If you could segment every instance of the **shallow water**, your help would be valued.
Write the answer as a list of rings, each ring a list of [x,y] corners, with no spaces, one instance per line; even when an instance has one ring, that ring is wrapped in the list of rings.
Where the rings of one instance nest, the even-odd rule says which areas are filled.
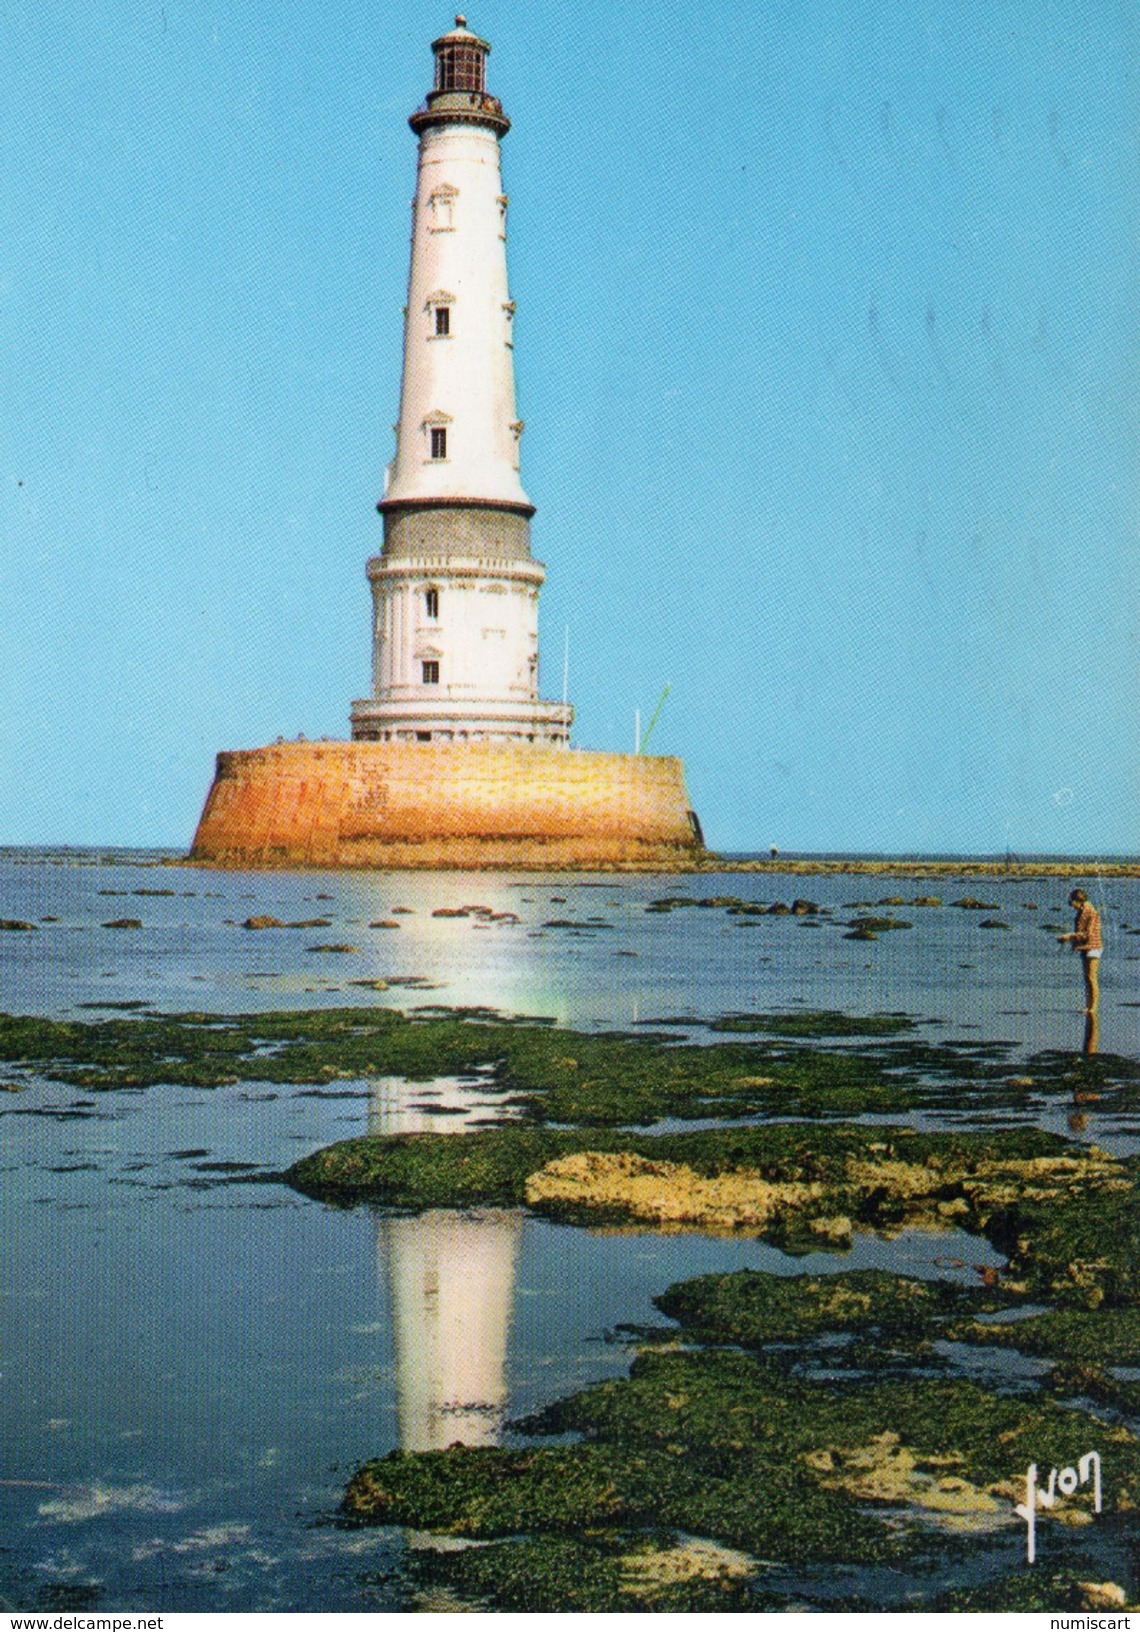
[[[488,1113],[479,1081],[408,1085],[387,1079],[319,1089],[257,1085],[92,1094],[42,1081],[0,1098],[0,1186],[4,1247],[0,1268],[0,1596],[15,1606],[196,1609],[396,1608],[404,1603],[399,1534],[343,1530],[331,1522],[352,1468],[387,1449],[495,1439],[507,1421],[594,1379],[624,1373],[629,1356],[606,1336],[622,1323],[660,1323],[650,1299],[683,1276],[750,1265],[781,1273],[883,1267],[971,1280],[974,1265],[999,1262],[987,1244],[959,1235],[858,1236],[852,1253],[793,1259],[754,1241],[586,1232],[503,1211],[411,1217],[337,1211],[266,1180],[304,1152],[369,1129],[451,1128]],[[35,932],[0,935],[0,1009],[89,1019],[115,1003],[226,1011],[347,1003],[488,1005],[577,1025],[622,1026],[661,1016],[809,1006],[861,1013],[898,1010],[935,1023],[927,1035],[1010,1039],[1014,1055],[1079,1045],[1079,970],[1040,925],[1067,922],[1068,881],[945,880],[937,893],[996,901],[1010,931],[980,930],[981,911],[893,908],[915,925],[868,945],[843,940],[844,902],[931,893],[930,881],[728,875],[687,879],[400,875],[239,875],[152,866],[154,859],[0,854],[0,917],[37,921]],[[1101,896],[1108,932],[1101,1048],[1140,1053],[1127,925],[1140,921],[1140,883],[1111,880]],[[733,894],[765,902],[809,894],[836,915],[815,931],[796,918],[731,919],[715,908],[646,913],[655,896]],[[332,920],[327,928],[249,931],[239,925],[255,914]],[[519,924],[431,916],[468,902],[518,914]],[[1081,1136],[1106,1144],[1131,1138],[1128,1126],[1100,1124],[1093,1106]],[[1031,1114],[1066,1132],[1065,1108],[1039,1103]],[[140,930],[101,927],[121,916],[142,919]],[[356,986],[393,977],[416,985]],[[308,951],[332,942],[359,951]]]
[[[0,1006],[15,1012],[79,1015],[83,1004],[144,1000],[159,1009],[209,1008],[224,1012],[341,1003],[488,1005],[574,1025],[621,1026],[674,1015],[807,1006],[861,1013],[897,1010],[939,1023],[938,1036],[1011,1039],[1021,1051],[1079,1047],[1082,997],[1078,961],[1043,926],[1071,927],[1067,879],[947,878],[936,882],[883,877],[731,874],[688,876],[585,876],[431,873],[227,873],[143,863],[94,865],[94,855],[0,851],[0,917],[44,922],[34,934],[5,934],[0,949]],[[1126,1054],[1140,1053],[1140,1007],[1135,1005],[1140,939],[1125,930],[1140,925],[1140,879],[1084,881],[1104,917],[1109,946],[1102,973],[1101,1049]],[[809,896],[834,915],[820,924],[794,917],[731,918],[719,909],[644,910],[657,897],[731,895],[761,903]],[[942,908],[881,908],[914,924],[869,943],[846,941],[845,924],[861,910],[847,904],[935,891],[948,903]],[[328,917],[328,928],[243,931],[242,921],[264,913],[286,921]],[[518,924],[432,916],[466,903],[519,915]],[[396,986],[379,993],[353,980],[423,980],[429,990]],[[997,904],[997,913],[951,908],[949,902],[966,895]],[[108,930],[102,924],[124,916],[142,920],[141,930]],[[352,945],[350,954],[309,950],[321,944]],[[980,920],[997,916],[1010,930],[982,930]],[[575,927],[545,928],[559,918]]]

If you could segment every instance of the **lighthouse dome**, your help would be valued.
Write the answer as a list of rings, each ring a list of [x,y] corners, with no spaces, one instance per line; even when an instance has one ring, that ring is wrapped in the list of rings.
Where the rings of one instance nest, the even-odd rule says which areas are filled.
[[[432,42],[435,64],[434,83],[423,104],[408,121],[417,134],[444,120],[489,125],[500,136],[511,127],[499,101],[488,93],[486,85],[486,59],[491,49],[491,45],[468,28],[466,18],[461,14],[456,16],[454,28]]]

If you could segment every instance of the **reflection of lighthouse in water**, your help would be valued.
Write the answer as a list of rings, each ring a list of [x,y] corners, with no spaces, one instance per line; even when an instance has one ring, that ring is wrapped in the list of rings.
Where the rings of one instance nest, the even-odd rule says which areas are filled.
[[[456,1211],[439,1209],[415,1216],[379,1219],[377,1226],[378,1266],[389,1287],[395,1343],[400,1446],[407,1451],[439,1450],[455,1443],[485,1445],[497,1443],[507,1408],[506,1357],[516,1263],[523,1222],[521,1213],[501,1210]],[[400,1079],[382,1079],[374,1085],[368,1131],[385,1135],[430,1131],[458,1135],[474,1116],[484,1121],[491,1110],[477,1085],[409,1083]]]

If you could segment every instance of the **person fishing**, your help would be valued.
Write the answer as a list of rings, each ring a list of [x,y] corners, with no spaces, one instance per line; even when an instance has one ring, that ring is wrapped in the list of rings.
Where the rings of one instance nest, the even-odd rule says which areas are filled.
[[[1083,890],[1077,888],[1070,893],[1069,901],[1075,910],[1074,931],[1058,936],[1058,942],[1071,944],[1081,955],[1085,987],[1085,1013],[1091,1016],[1096,1014],[1099,1002],[1099,970],[1103,949],[1100,915]]]

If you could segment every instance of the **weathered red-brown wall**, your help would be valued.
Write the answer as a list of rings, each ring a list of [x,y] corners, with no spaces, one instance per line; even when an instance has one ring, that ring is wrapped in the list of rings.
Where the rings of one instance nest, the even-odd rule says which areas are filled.
[[[406,744],[330,742],[292,743],[218,754],[216,772],[191,849],[191,860],[231,866],[494,867],[643,867],[687,865],[701,853],[694,836],[681,761],[677,759],[498,744]]]

